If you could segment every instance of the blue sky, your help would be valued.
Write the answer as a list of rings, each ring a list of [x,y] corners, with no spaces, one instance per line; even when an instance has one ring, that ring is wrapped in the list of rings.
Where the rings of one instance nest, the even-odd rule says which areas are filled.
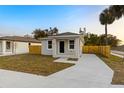
[[[14,32],[16,33],[14,34],[22,34],[28,32],[26,33],[30,33],[36,28],[40,28],[42,29],[52,27],[57,27],[62,31],[60,32],[68,31],[72,31],[76,32],[76,28],[78,32],[78,30],[80,26],[83,27],[88,23],[89,18],[87,18],[88,16],[93,14],[98,11],[100,11],[101,8],[105,6],[0,6],[0,24],[6,27],[14,28],[9,31]],[[18,28],[18,31],[15,31],[16,28]],[[23,31],[21,30],[22,28],[23,30]],[[8,30],[7,31],[8,33]],[[11,31],[12,30],[14,31]]]
[[[38,28],[45,29],[51,27],[59,27],[57,28],[61,31],[59,32],[67,32],[65,31],[74,32],[79,32],[79,27],[86,27],[87,31],[88,32],[100,34],[103,34],[104,32],[104,26],[101,25],[99,21],[99,15],[101,11],[107,7],[108,6],[94,6],[96,5],[90,6],[83,5],[83,6],[74,5],[76,6],[57,6],[59,5],[52,6],[48,6],[42,5],[40,6],[0,6],[0,34],[14,35],[18,35],[31,34],[34,29]],[[111,34],[114,34],[114,33],[113,29],[117,29],[115,28],[113,28],[114,26],[109,28]],[[121,37],[121,34],[118,34],[118,37]],[[118,23],[121,24],[122,22]]]

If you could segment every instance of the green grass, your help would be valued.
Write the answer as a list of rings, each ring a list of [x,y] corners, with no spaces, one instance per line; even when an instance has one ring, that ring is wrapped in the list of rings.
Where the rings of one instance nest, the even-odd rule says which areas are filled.
[[[112,55],[108,58],[104,58],[106,57],[98,56],[111,68],[114,72],[113,79],[112,80],[112,84],[124,84],[124,60],[122,58],[115,56]]]
[[[51,56],[35,55],[27,54],[23,54],[21,55],[17,55],[2,57],[0,57],[0,69],[4,69],[9,70],[22,72],[34,74],[39,75],[47,76],[54,73],[69,67],[74,65],[75,64],[67,63],[62,63],[52,62],[56,59]]]

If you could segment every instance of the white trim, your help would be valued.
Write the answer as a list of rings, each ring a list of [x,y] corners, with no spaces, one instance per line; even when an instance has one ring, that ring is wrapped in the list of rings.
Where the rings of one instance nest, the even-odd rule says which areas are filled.
[[[48,42],[53,40],[47,40],[47,50],[52,50],[53,47],[52,45],[52,48],[48,48]]]
[[[74,51],[75,49],[75,39],[69,39],[68,42],[68,50],[70,51]],[[74,40],[74,49],[70,49],[70,40]]]
[[[65,52],[65,40],[58,40],[58,54],[64,54]],[[64,53],[60,53],[60,42],[63,41],[64,43]]]
[[[48,36],[51,38],[64,37],[72,37],[77,38],[75,37],[80,37],[80,35],[61,35],[59,36]]]

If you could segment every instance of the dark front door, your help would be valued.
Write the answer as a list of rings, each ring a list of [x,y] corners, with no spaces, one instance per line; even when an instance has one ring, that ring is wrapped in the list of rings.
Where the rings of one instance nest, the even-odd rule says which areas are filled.
[[[64,41],[60,41],[59,46],[59,51],[60,53],[64,53]]]

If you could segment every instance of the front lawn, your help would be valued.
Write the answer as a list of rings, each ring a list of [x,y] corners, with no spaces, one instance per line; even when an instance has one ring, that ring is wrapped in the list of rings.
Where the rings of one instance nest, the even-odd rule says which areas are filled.
[[[106,58],[101,56],[98,56],[111,68],[114,72],[113,79],[112,80],[112,84],[124,84],[124,60],[122,58],[115,56],[111,55],[110,58]]]
[[[61,63],[53,62],[55,59],[51,56],[36,55],[26,54],[21,54],[23,55],[18,55],[8,56],[0,57],[0,69],[4,69],[9,70],[22,72],[34,74],[40,75],[47,76],[54,73],[69,67],[74,65],[75,64],[67,63]]]

